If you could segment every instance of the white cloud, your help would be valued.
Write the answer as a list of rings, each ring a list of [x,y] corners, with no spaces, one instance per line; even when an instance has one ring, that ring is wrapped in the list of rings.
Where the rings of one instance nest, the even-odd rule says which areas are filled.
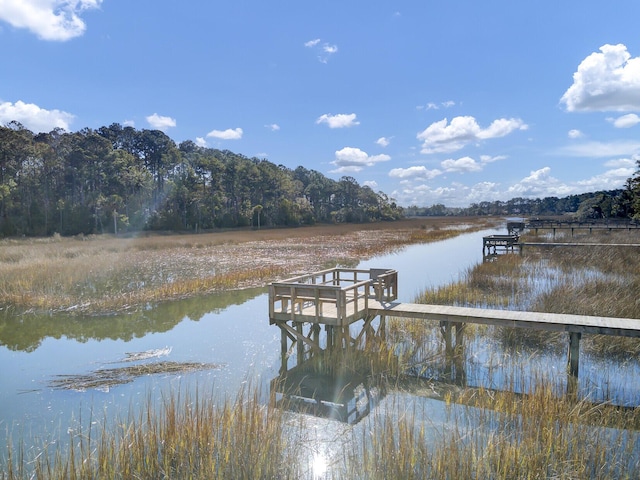
[[[569,138],[573,139],[582,138],[584,135],[580,130],[576,129],[572,129],[567,134]]]
[[[202,147],[207,147],[207,143],[205,139],[202,137],[196,137],[195,143],[199,146]]]
[[[632,114],[627,114],[612,120],[613,125],[617,128],[629,128],[634,126],[640,122],[640,118],[638,115],[631,113]]]
[[[414,186],[408,186],[399,191],[395,191],[391,194],[401,205],[410,205],[427,206],[435,204],[443,204],[449,207],[465,207],[472,203],[476,203],[482,201],[491,201],[499,199],[501,194],[498,188],[500,184],[492,182],[483,182],[470,186],[455,182],[447,186],[441,186],[433,188],[425,184]]]
[[[339,167],[331,172],[335,173],[358,172],[362,170],[366,167],[370,167],[378,163],[390,160],[392,158],[388,155],[384,154],[370,156],[365,152],[358,148],[350,147],[344,147],[344,148],[335,152],[335,160],[331,162],[334,166]]]
[[[604,164],[606,167],[614,169],[619,168],[629,168],[633,169],[635,167],[637,160],[640,160],[640,155],[636,155],[631,158],[627,158],[613,159],[606,162]]]
[[[507,156],[503,155],[493,156],[485,155],[481,155],[480,158],[482,164],[494,163],[492,162],[503,160],[507,158]]]
[[[578,156],[595,158],[602,157],[629,156],[640,152],[640,141],[626,140],[606,142],[588,142],[577,144],[573,144],[560,149],[559,152],[562,155]]]
[[[147,116],[146,119],[150,126],[158,130],[165,131],[169,128],[176,126],[176,120],[170,117],[158,115],[159,114],[155,113],[154,114]]]
[[[423,142],[421,152],[426,154],[435,153],[450,153],[461,149],[466,145],[473,142],[506,136],[515,130],[525,130],[529,128],[521,119],[497,119],[487,128],[483,130],[472,116],[459,116],[452,119],[450,123],[445,119],[433,123],[423,131],[417,134],[417,138]]]
[[[356,113],[350,114],[336,114],[338,115],[324,114],[322,115],[316,120],[316,124],[320,124],[325,123],[331,128],[342,128],[351,127],[357,125],[361,122],[356,121]]]
[[[562,181],[552,176],[550,167],[545,167],[538,170],[531,171],[529,175],[507,188],[500,188],[500,184],[495,182],[482,182],[470,186],[453,181],[450,185],[434,187],[427,184],[406,181],[402,178],[409,175],[409,168],[394,177],[401,179],[401,188],[392,192],[392,196],[402,205],[412,205],[425,206],[441,203],[451,207],[465,207],[471,204],[484,201],[507,200],[515,197],[540,198],[551,196],[561,197],[588,191],[609,190],[622,188],[626,180],[632,175],[635,170],[636,161],[640,159],[640,154],[628,159],[611,160],[603,164],[609,169],[602,173],[589,178],[567,182]],[[416,171],[427,169],[423,167],[410,167]],[[422,180],[416,176],[414,180]]]
[[[425,106],[419,105],[421,106],[415,107],[419,110],[425,109],[426,110],[437,110],[441,108],[449,108],[456,105],[455,101],[449,100],[448,101],[444,101],[439,104],[432,102],[427,103]]]
[[[80,17],[81,13],[87,10],[99,8],[103,0],[1,0],[0,5],[0,19],[5,21],[17,28],[26,28],[43,40],[54,41],[65,41],[82,35],[86,29],[86,25]]]
[[[573,75],[573,83],[560,99],[566,106],[567,111],[627,111],[640,110],[640,57],[631,58],[626,46],[622,44],[612,45],[607,44],[600,47],[600,53],[594,52],[582,61]]]
[[[241,139],[243,134],[242,128],[237,128],[233,129],[227,129],[223,131],[219,130],[213,130],[206,135],[207,137],[211,137],[220,139],[225,140],[234,140]]]
[[[338,47],[335,45],[324,44],[322,48],[323,52],[330,54],[336,53],[338,51]]]
[[[576,185],[580,187],[578,191],[587,191],[610,190],[622,188],[628,178],[632,176],[636,168],[626,168],[622,167],[609,170],[600,175],[594,176],[588,179],[577,181]]]
[[[381,137],[377,139],[375,143],[382,147],[387,147],[390,143],[390,139],[389,139],[385,137]]]
[[[544,167],[538,170],[531,171],[529,176],[524,178],[517,183],[508,188],[507,193],[507,197],[518,197],[516,196],[527,197],[542,198],[548,196],[565,196],[575,192],[570,187],[564,184],[550,174],[551,170],[550,167]]]
[[[133,120],[126,120],[123,122],[123,126],[128,126],[135,127],[135,121]]]
[[[365,181],[361,184],[364,186],[367,186],[372,189],[375,190],[378,186],[377,182],[375,181]]]
[[[69,130],[69,126],[74,119],[74,115],[60,110],[49,110],[43,109],[34,104],[28,104],[18,100],[15,104],[8,102],[0,103],[0,124],[6,124],[12,121],[16,121],[20,123],[30,130],[36,133],[43,132],[49,132],[56,128],[61,128],[65,130]]]
[[[456,172],[461,173],[478,171],[482,170],[481,165],[476,162],[473,158],[466,156],[456,160],[452,159],[448,159],[441,162],[441,167],[447,172]]]
[[[338,51],[338,46],[334,44],[333,45],[326,42],[322,43],[320,38],[316,38],[308,41],[304,43],[305,48],[310,48],[316,51],[318,60],[322,63],[327,63],[329,58]]]
[[[406,168],[395,168],[390,170],[388,175],[393,178],[415,180],[429,180],[434,178],[444,173],[440,170],[436,169],[428,169],[424,166],[413,166]]]
[[[279,125],[274,123],[275,124],[270,124],[264,126],[272,131],[276,131],[280,130],[280,126]]]

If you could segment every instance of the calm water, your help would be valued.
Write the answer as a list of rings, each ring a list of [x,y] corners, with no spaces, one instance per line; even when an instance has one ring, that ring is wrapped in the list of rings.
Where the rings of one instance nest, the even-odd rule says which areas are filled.
[[[245,383],[266,387],[278,374],[280,363],[280,330],[268,322],[268,298],[265,289],[253,289],[170,303],[141,313],[119,316],[70,318],[51,316],[13,316],[0,311],[0,441],[6,446],[7,435],[39,441],[64,437],[81,415],[99,423],[116,415],[126,416],[126,412],[146,403],[148,397],[172,388],[196,385],[200,391],[210,391],[215,395],[234,395]],[[399,300],[411,302],[423,288],[454,282],[468,268],[482,261],[482,236],[499,232],[491,230],[462,236],[436,243],[410,246],[396,253],[375,258],[361,263],[360,268],[393,268],[399,272]],[[90,388],[84,391],[53,389],[49,383],[63,375],[88,374],[97,370],[126,366],[129,353],[153,352],[158,355],[149,361],[197,362],[214,364],[216,368],[187,374],[161,374],[138,377],[129,383],[105,389]],[[489,340],[473,342],[468,346],[467,373],[470,385],[501,382],[501,377],[491,373],[504,362],[504,358],[520,355],[523,361],[563,377],[566,359],[564,350],[534,354],[526,351],[502,353],[500,345]],[[622,404],[636,403],[640,395],[636,380],[640,375],[636,360],[617,362],[612,369],[609,362],[581,355],[581,388],[609,395]],[[330,445],[329,439],[348,429],[347,425],[333,423],[331,428],[315,428],[329,421],[310,418],[309,422],[317,441],[312,448],[317,454],[318,445]],[[430,429],[447,421],[441,401],[416,398],[430,418]],[[404,395],[390,394],[383,399],[377,408],[386,409]]]

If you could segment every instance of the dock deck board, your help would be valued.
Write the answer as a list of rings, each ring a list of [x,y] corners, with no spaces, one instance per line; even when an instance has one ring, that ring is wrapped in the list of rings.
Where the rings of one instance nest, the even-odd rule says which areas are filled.
[[[369,310],[372,314],[404,318],[428,319],[461,323],[471,323],[512,327],[522,327],[550,331],[559,331],[611,335],[631,337],[640,337],[640,320],[636,319],[536,312],[476,308],[439,305],[404,303],[395,302],[391,303],[381,303],[370,299]]]

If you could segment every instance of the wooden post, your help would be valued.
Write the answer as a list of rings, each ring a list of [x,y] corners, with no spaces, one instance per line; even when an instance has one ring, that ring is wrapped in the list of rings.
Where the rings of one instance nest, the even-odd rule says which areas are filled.
[[[327,324],[326,326],[325,324],[325,328],[327,339],[327,349],[332,350],[334,346],[334,335],[333,326]]]
[[[298,333],[297,346],[297,364],[300,365],[304,362],[304,343],[300,339],[303,335],[303,322],[296,322],[296,329]]]
[[[579,360],[579,345],[581,336],[581,332],[569,332],[568,360],[567,365],[567,395],[574,398],[577,394],[578,386]]]
[[[288,350],[288,339],[287,332],[281,327],[281,363],[280,374],[286,373],[288,369],[288,360],[287,356]]]
[[[449,358],[453,354],[452,337],[452,326],[450,321],[444,321],[443,324],[444,329],[443,332],[445,343],[445,353]]]
[[[569,375],[573,377],[578,378],[579,368],[579,347],[581,336],[581,332],[569,332],[568,364],[567,365]]]

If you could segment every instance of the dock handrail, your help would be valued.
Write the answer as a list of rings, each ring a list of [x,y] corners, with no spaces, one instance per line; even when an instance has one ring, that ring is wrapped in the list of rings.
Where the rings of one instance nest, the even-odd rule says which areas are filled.
[[[337,325],[346,326],[355,318],[360,318],[369,310],[369,298],[381,301],[394,301],[397,297],[397,271],[387,269],[357,269],[333,268],[310,274],[301,275],[270,284],[269,289],[269,310],[271,322],[275,320],[308,321],[323,323],[325,307],[329,304],[336,310],[335,316],[331,315]],[[313,314],[309,313],[312,306]]]

